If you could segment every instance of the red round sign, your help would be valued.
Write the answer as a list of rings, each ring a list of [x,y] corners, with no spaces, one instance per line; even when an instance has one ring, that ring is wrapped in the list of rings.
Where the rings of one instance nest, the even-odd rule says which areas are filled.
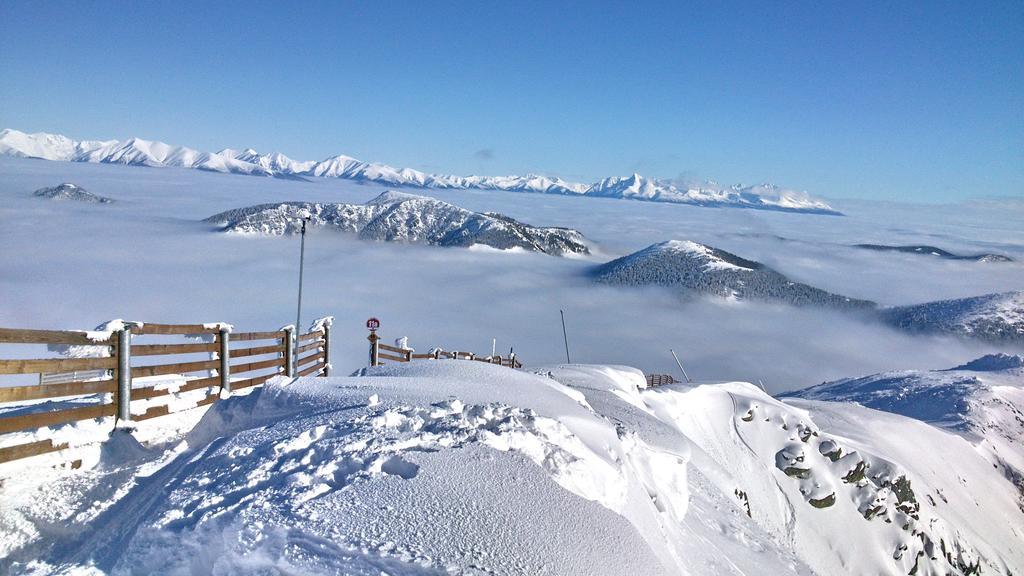
[[[380,321],[376,318],[372,317],[366,321],[366,327],[371,331],[376,331],[380,325]]]

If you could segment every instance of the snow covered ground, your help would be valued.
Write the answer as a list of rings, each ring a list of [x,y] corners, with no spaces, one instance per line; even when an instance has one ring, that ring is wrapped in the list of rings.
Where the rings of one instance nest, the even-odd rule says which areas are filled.
[[[839,313],[758,303],[703,300],[683,302],[668,290],[596,286],[584,273],[590,267],[667,239],[693,240],[757,260],[797,281],[839,294],[896,305],[1006,291],[1024,286],[1024,204],[979,202],[962,206],[916,206],[835,201],[846,217],[693,207],[684,205],[483,190],[431,190],[432,196],[477,212],[496,211],[521,220],[575,228],[596,243],[590,259],[555,259],[541,255],[384,244],[314,229],[307,241],[305,317],[337,316],[332,357],[338,366],[354,370],[365,358],[363,321],[372,314],[382,319],[384,337],[409,336],[414,347],[489,351],[492,337],[504,353],[511,347],[530,365],[564,360],[558,309],[565,309],[573,361],[634,365],[649,372],[674,372],[669,346],[678,351],[690,374],[705,379],[763,381],[771,392],[799,388],[827,380],[894,369],[933,369],[956,365],[993,351],[1020,352],[1017,348],[929,336],[909,335]],[[71,163],[2,157],[0,163],[0,318],[1,326],[83,329],[114,317],[167,322],[228,321],[242,330],[271,330],[293,320],[297,277],[298,238],[244,238],[218,234],[200,220],[223,210],[260,203],[288,201],[366,203],[386,188],[340,180],[291,181],[181,169]],[[962,253],[999,252],[1017,259],[1010,263],[963,262],[854,248],[855,243],[927,244]],[[54,202],[32,196],[33,190],[69,181],[117,202],[105,205]]]
[[[274,381],[260,390],[215,404],[191,433],[141,447],[125,434],[116,437],[82,470],[52,469],[45,458],[2,467],[0,528],[3,564],[11,573],[212,574],[288,573],[349,574],[908,574],[962,574],[980,566],[982,574],[1019,573],[1024,567],[1024,516],[1016,491],[970,444],[955,435],[909,418],[836,403],[808,402],[798,408],[777,401],[749,384],[675,385],[646,390],[641,372],[615,366],[555,365],[528,373],[467,361],[426,361],[369,370],[363,377]]]

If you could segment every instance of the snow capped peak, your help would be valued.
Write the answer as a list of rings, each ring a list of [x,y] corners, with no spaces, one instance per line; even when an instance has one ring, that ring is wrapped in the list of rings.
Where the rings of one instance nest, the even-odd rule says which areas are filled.
[[[437,201],[436,199],[420,195],[416,195],[392,190],[388,190],[367,202],[368,205],[385,205],[398,203],[413,200]]]

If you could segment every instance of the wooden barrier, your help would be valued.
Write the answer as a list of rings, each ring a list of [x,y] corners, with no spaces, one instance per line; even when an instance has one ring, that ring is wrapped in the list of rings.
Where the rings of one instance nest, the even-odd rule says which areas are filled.
[[[55,410],[0,416],[0,434],[4,434],[112,416],[141,421],[171,414],[168,404],[148,406],[145,411],[132,413],[131,404],[206,389],[208,393],[195,402],[196,407],[215,403],[222,393],[263,384],[275,376],[296,374],[304,376],[329,373],[330,325],[322,323],[322,328],[293,338],[293,328],[269,332],[230,332],[223,324],[174,324],[146,323],[125,325],[132,337],[122,338],[119,334],[94,340],[84,331],[35,330],[0,328],[0,344],[72,345],[95,346],[106,356],[86,358],[0,359],[0,374],[17,375],[46,374],[95,370],[99,377],[65,382],[0,387],[0,403],[34,401],[96,396],[96,403]],[[48,439],[0,448],[0,463],[66,449],[68,444],[54,444]],[[176,386],[142,385],[137,379],[181,374],[184,381]],[[151,336],[188,338],[185,342],[169,343],[135,342]],[[143,358],[142,364],[133,361],[134,357]],[[209,356],[205,360],[194,357],[203,354]]]
[[[438,349],[430,353],[416,353],[412,350],[381,343],[380,337],[373,331],[368,338],[370,342],[370,366],[380,366],[385,362],[410,362],[414,360],[462,359],[490,363],[517,369],[523,367],[514,354],[505,357],[499,356],[480,356],[472,353],[456,351],[449,352]]]

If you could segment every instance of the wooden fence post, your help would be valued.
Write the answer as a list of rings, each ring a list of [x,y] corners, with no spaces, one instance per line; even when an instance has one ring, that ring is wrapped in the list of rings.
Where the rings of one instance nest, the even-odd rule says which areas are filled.
[[[117,374],[118,394],[117,398],[118,412],[118,420],[122,423],[132,422],[130,408],[132,379],[131,374],[131,327],[126,325],[117,332]]]
[[[375,332],[371,332],[371,333],[368,337],[370,344],[369,359],[371,367],[379,365],[379,353],[378,342],[379,338]]]
[[[324,360],[323,376],[325,377],[329,376],[330,370],[330,363],[331,323],[326,321],[323,325],[324,337]]]
[[[283,360],[284,360],[285,375],[288,377],[295,377],[294,355],[294,344],[295,328],[291,326],[283,328],[285,335],[285,348]]]
[[[230,370],[230,341],[230,332],[225,328],[221,328],[218,332],[220,348],[220,374],[221,388],[222,392],[231,393]]]

